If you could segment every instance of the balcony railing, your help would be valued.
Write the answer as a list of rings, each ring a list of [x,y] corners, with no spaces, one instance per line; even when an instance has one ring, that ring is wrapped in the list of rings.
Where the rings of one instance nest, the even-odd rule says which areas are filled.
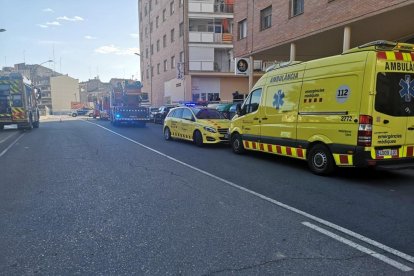
[[[189,12],[206,13],[233,13],[234,8],[234,4],[219,4],[207,3],[190,1],[189,4]]]
[[[217,13],[233,13],[233,6],[235,5],[231,4],[215,4],[214,7],[214,12]]]
[[[208,72],[215,72],[230,73],[234,72],[234,64],[233,62],[227,63],[223,63],[211,61],[196,61],[192,60],[194,61],[189,61],[189,71]]]
[[[203,32],[198,32],[190,31],[189,34],[189,42],[213,43],[225,43],[230,44],[232,43],[232,39],[233,37],[231,33],[223,33]]]

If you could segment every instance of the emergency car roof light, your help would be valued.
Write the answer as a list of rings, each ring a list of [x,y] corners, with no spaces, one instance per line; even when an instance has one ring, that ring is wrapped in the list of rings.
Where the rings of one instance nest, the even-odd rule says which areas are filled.
[[[375,46],[376,49],[387,50],[392,50],[398,44],[395,42],[383,40],[376,40],[378,41],[373,41],[362,45],[358,47],[360,49]]]
[[[403,51],[410,51],[408,52],[414,51],[414,46],[413,44],[403,43],[397,43],[396,47],[394,47],[398,50]]]

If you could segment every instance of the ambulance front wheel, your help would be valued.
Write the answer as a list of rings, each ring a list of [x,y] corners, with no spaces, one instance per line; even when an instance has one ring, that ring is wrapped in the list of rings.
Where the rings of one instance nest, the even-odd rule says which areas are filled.
[[[308,156],[308,164],[312,172],[318,175],[327,175],[333,172],[335,165],[334,160],[330,151],[326,146],[321,144],[317,144],[310,149]]]
[[[243,147],[243,142],[240,134],[236,133],[231,136],[231,145],[234,153],[239,154],[241,154],[245,152],[244,145]]]

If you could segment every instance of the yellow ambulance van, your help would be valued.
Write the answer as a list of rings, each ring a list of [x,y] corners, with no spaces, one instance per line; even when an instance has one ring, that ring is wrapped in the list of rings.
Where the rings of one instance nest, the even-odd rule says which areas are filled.
[[[232,120],[229,130],[232,148],[235,153],[241,153],[246,150],[261,151],[306,160],[311,170],[315,173],[321,175],[332,173],[335,167],[356,167],[379,166],[389,168],[400,168],[414,166],[414,45],[384,41],[375,41],[347,51],[340,55],[304,62],[293,62],[286,64],[273,66],[256,84],[242,105],[238,105],[237,114]]]

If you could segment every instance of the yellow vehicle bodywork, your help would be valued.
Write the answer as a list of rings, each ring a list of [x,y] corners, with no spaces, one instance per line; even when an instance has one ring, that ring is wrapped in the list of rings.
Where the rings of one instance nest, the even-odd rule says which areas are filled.
[[[233,142],[238,139],[233,150],[244,149],[262,151],[307,160],[312,170],[318,174],[326,174],[332,171],[334,166],[357,167],[382,165],[387,166],[414,166],[414,44],[391,44],[386,46],[369,46],[352,49],[341,55],[289,65],[266,73],[256,84],[241,108],[240,113],[233,118],[229,131]],[[312,165],[313,158],[319,158],[321,167],[315,169]],[[329,167],[322,167],[323,163]]]
[[[228,129],[231,122],[227,119],[198,119],[191,108],[185,107],[179,107],[171,110],[164,121],[164,136],[167,128],[170,133],[171,138],[193,141],[199,145],[203,144],[214,144],[224,142],[228,142]],[[181,110],[189,116],[186,116],[175,117],[171,115],[177,110]],[[200,144],[198,143],[201,141],[196,141],[197,132],[201,134],[202,139]]]

